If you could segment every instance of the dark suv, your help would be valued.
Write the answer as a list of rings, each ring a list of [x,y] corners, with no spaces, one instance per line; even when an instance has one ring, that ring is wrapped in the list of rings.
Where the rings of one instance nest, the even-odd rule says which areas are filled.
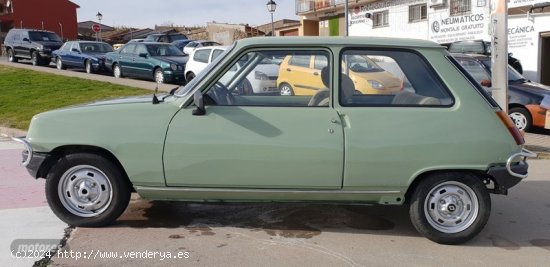
[[[171,43],[175,41],[188,39],[187,38],[187,36],[183,34],[177,33],[161,33],[157,34],[152,34],[148,35],[144,41],[147,42],[156,42]]]
[[[61,39],[55,32],[27,29],[11,29],[6,36],[4,43],[8,57],[9,62],[16,62],[20,59],[30,59],[33,65],[48,65],[50,61],[52,51],[59,49],[63,44]]]

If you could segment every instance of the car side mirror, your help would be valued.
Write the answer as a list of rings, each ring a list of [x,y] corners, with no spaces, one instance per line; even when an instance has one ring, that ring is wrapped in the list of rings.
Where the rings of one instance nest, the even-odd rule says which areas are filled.
[[[486,87],[491,87],[492,85],[491,81],[489,80],[483,80],[479,83],[483,86]]]
[[[26,42],[30,42],[31,41],[27,38],[23,38],[22,41]]]
[[[203,96],[201,91],[200,90],[196,90],[194,94],[194,103],[196,107],[192,112],[192,115],[197,116],[201,116],[206,114],[206,110],[205,109]]]
[[[76,52],[79,53],[81,52],[77,49],[73,48],[72,51],[72,52]]]
[[[141,53],[140,52],[139,57],[146,58],[148,57],[148,54],[146,53]]]

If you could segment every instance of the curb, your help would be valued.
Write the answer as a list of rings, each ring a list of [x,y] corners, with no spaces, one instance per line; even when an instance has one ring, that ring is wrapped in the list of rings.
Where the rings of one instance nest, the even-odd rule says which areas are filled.
[[[27,132],[22,130],[4,127],[0,126],[0,138],[8,138],[13,137],[24,136],[28,133]]]

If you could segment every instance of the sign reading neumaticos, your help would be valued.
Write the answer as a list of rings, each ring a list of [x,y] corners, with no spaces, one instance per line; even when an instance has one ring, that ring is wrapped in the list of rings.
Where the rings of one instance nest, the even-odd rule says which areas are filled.
[[[430,40],[440,43],[448,43],[460,40],[487,39],[488,18],[487,14],[483,12],[472,14],[456,16],[449,16],[447,12],[440,12],[430,14],[430,30],[429,34]]]

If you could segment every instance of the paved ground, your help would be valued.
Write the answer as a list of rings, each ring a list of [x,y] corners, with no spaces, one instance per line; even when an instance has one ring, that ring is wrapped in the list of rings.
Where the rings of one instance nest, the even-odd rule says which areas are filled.
[[[76,77],[86,79],[106,82],[134,87],[139,88],[154,90],[156,86],[156,82],[134,79],[129,78],[125,78],[119,79],[114,77],[108,73],[102,74],[88,74],[83,70],[74,69],[64,70],[57,70],[53,64],[47,67],[41,66],[32,66],[30,62],[23,60],[18,63],[11,63],[6,60],[8,59],[4,57],[0,57],[0,64],[12,67],[22,68],[27,69],[44,72],[60,75],[72,77]],[[160,91],[169,91],[179,85],[167,84],[162,84],[158,87]]]

